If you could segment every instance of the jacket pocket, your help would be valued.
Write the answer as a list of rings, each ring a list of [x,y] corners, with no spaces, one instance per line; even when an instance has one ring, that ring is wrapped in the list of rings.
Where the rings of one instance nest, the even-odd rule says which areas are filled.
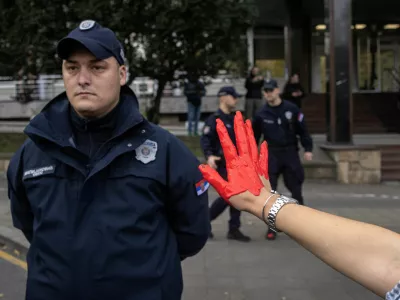
[[[64,164],[55,162],[51,162],[45,164],[26,167],[22,175],[22,181],[26,194],[36,218],[41,216],[46,213],[53,212],[57,215],[59,215],[60,211],[68,211],[68,205],[71,205],[71,201],[78,199],[80,183],[83,179],[79,177],[79,174],[70,167]]]
[[[127,166],[115,166],[111,168],[107,181],[107,193],[109,193],[109,197],[118,197],[118,201],[122,200],[123,202],[127,203],[134,208],[135,212],[139,214],[148,214],[160,208],[163,204],[166,192],[166,184],[165,171],[159,169],[156,165],[132,164]]]

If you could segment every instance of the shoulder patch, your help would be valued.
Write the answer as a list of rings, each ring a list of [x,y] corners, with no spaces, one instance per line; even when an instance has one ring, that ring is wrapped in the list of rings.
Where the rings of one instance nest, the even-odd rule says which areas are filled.
[[[300,112],[298,115],[298,121],[301,122],[302,122],[304,118],[304,114]]]
[[[202,195],[205,191],[206,192],[210,185],[205,179],[203,179],[201,180],[195,184],[196,192],[198,196]]]
[[[209,133],[210,131],[210,126],[204,126],[203,130],[203,134],[205,134],[205,135]]]
[[[158,149],[158,145],[157,142],[150,140],[146,140],[144,143],[135,149],[136,155],[136,159],[140,161],[145,164],[155,160],[156,158],[156,154]]]

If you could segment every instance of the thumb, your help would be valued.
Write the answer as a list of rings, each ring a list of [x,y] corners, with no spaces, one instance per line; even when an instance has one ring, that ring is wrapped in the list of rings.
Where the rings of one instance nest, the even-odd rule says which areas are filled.
[[[221,157],[216,157],[215,160],[221,160]]]
[[[228,183],[220,176],[216,170],[212,168],[208,165],[203,164],[198,167],[203,176],[216,190],[219,194],[223,193],[223,192],[226,187]]]

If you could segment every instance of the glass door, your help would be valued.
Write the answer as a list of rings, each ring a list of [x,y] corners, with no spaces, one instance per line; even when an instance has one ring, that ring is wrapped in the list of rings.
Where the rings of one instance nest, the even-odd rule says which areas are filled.
[[[379,92],[391,92],[399,90],[399,82],[395,78],[400,78],[398,59],[399,51],[399,44],[394,38],[386,39],[382,39],[378,37],[374,38],[367,36],[359,36],[357,39],[357,76],[358,88],[360,91]]]
[[[398,44],[392,42],[388,43],[382,42],[384,43],[380,43],[379,59],[380,69],[379,67],[380,89],[383,92],[387,92],[398,91],[398,83],[395,78],[398,77],[398,69],[399,71],[397,59],[398,48]]]

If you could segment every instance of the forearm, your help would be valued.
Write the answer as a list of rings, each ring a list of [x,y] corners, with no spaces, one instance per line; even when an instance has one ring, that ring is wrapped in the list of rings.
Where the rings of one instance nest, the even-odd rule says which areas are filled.
[[[382,297],[400,280],[400,235],[380,227],[340,217],[298,205],[286,205],[279,213],[277,217],[277,227],[333,268],[356,281]]]
[[[284,206],[277,215],[276,226],[301,245],[330,266],[350,278],[382,297],[400,281],[400,235],[380,227],[344,218],[316,210],[305,206],[288,204]],[[250,209],[261,219],[261,210],[262,204],[265,199],[265,195],[260,197],[256,207]],[[266,214],[276,198],[275,195],[266,209]]]
[[[300,136],[300,141],[303,148],[305,152],[312,152],[313,150],[313,141],[311,137],[307,134],[302,133]]]

